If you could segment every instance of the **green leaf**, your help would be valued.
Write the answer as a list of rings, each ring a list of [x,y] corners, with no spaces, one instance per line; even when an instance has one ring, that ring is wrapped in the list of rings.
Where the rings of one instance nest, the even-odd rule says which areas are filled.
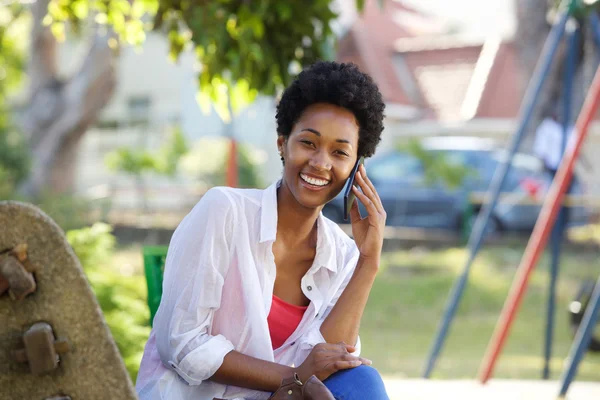
[[[88,1],[82,0],[78,0],[80,1],[74,1],[72,7],[73,12],[76,17],[80,19],[86,19],[88,16],[89,10]]]

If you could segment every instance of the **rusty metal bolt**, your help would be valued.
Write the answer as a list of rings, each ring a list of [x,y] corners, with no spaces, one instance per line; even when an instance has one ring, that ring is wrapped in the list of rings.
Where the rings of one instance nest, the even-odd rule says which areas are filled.
[[[32,273],[34,268],[27,256],[27,244],[21,244],[16,246],[11,250],[0,255],[0,296],[7,290],[12,300],[21,300],[29,294],[35,291],[36,287],[36,283]]]
[[[57,368],[60,360],[58,355],[70,351],[70,343],[65,339],[55,340],[54,334],[51,326],[45,322],[38,322],[33,325],[24,333],[23,338],[25,348],[14,351],[13,356],[16,361],[21,363],[28,362],[32,374],[39,375],[49,372]]]

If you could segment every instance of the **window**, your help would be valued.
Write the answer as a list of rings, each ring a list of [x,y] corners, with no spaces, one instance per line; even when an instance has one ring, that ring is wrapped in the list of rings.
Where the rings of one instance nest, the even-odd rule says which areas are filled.
[[[422,169],[419,160],[405,153],[396,153],[373,161],[373,162],[368,165],[368,174],[376,180],[387,180],[410,179],[420,179],[422,176]]]
[[[149,96],[133,96],[128,99],[128,109],[129,119],[132,124],[148,124],[150,116],[151,100]]]

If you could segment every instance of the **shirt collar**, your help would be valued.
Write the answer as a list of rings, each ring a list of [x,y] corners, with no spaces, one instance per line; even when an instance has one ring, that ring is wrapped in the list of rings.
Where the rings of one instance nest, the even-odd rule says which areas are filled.
[[[277,221],[277,189],[281,184],[281,180],[278,180],[264,190],[261,201],[261,211],[260,244],[269,241],[275,241],[276,237]]]
[[[281,180],[278,180],[264,190],[261,201],[261,212],[260,219],[261,223],[260,230],[260,243],[276,240],[277,224],[277,190],[281,184]],[[320,213],[317,220],[317,246],[315,260],[315,265],[323,266],[332,271],[337,273],[336,252],[336,242],[332,231],[322,213]]]
[[[337,272],[336,251],[336,240],[331,229],[321,211],[317,220],[317,246],[315,260],[316,263],[321,265],[333,272]]]

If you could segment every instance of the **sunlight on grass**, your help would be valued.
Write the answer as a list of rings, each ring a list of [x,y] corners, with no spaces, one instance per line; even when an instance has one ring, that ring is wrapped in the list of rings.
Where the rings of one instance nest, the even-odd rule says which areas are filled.
[[[450,290],[457,276],[461,273],[467,254],[463,248],[432,250],[419,248],[384,254],[381,271],[371,294],[361,327],[361,337],[364,355],[373,360],[377,368],[386,376],[417,377],[421,374]],[[474,378],[477,372],[524,251],[522,247],[492,247],[481,251],[472,268],[468,284],[434,374],[435,378]],[[495,378],[539,379],[541,375],[545,324],[549,257],[545,253],[534,272],[496,369]],[[567,308],[582,279],[594,278],[600,274],[600,258],[593,252],[583,253],[570,250],[563,252],[558,289],[552,365],[553,378],[558,378],[572,341],[568,320]],[[578,380],[600,380],[600,354],[588,354],[580,369]]]

